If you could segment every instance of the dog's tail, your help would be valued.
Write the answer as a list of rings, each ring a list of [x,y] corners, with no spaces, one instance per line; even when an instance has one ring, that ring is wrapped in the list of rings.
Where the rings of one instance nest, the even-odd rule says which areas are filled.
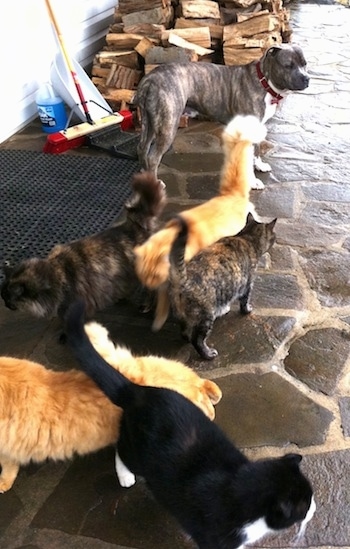
[[[175,299],[180,299],[181,293],[181,289],[186,279],[187,273],[185,258],[185,252],[188,236],[188,226],[184,218],[179,215],[172,220],[179,226],[179,231],[172,245],[169,258],[170,264],[169,275],[169,279],[171,294]]]
[[[238,193],[248,197],[251,185],[255,179],[254,168],[254,145],[259,143],[266,137],[266,128],[257,117],[251,115],[245,116],[241,115],[237,115],[228,123],[223,132],[222,136],[224,148],[224,162],[221,174],[220,187],[220,194],[227,194]]]
[[[133,398],[133,391],[131,390],[133,383],[115,369],[103,359],[95,349],[88,336],[84,328],[84,320],[85,306],[83,300],[78,300],[71,305],[67,313],[65,331],[68,345],[70,346],[76,358],[84,370],[95,382],[111,401],[116,405],[124,408],[130,403]]]
[[[155,177],[153,172],[144,171],[134,174],[131,183],[134,193],[130,200],[126,204],[126,209],[130,211],[133,210],[141,216],[148,217],[158,217],[162,212],[166,203],[166,195],[165,186],[163,182]]]

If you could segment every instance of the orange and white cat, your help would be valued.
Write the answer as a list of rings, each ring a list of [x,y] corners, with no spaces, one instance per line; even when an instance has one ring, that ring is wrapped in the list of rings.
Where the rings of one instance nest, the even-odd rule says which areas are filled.
[[[111,402],[85,373],[74,369],[64,372],[53,371],[40,364],[24,359],[5,357],[0,357],[0,464],[2,468],[0,478],[0,493],[5,492],[11,488],[18,474],[20,466],[27,464],[31,461],[40,462],[48,459],[59,460],[70,459],[76,454],[82,455],[116,443],[119,432],[119,424],[122,411]],[[179,362],[157,357],[134,357],[127,349],[114,345],[110,340],[106,329],[95,323],[91,323],[85,328],[94,346],[110,364],[138,384],[170,388],[184,395],[197,405],[213,420],[215,413],[213,405],[220,401],[221,391],[213,381],[201,378],[191,369]]]
[[[254,144],[261,142],[267,133],[264,126],[256,117],[237,115],[225,128],[222,136],[224,152],[224,162],[221,174],[219,195],[193,208],[180,212],[188,228],[188,237],[185,254],[185,261],[189,261],[197,252],[210,245],[223,237],[235,235],[245,226],[247,214],[255,210],[249,199],[250,190],[256,181],[253,164],[254,154]],[[135,265],[137,274],[143,284],[150,289],[158,289],[156,313],[153,325],[153,330],[159,330],[166,320],[169,310],[169,301],[167,287],[167,283],[169,272],[169,255],[172,244],[179,231],[177,220],[171,220],[160,230],[147,239],[145,243],[134,248],[136,258]]]

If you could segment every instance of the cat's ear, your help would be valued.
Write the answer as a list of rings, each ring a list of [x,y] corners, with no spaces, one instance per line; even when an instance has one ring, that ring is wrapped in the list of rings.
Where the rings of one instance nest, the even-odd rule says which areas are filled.
[[[12,273],[14,268],[11,264],[10,261],[5,261],[3,264],[3,271],[6,277],[9,277]]]
[[[222,394],[221,390],[216,383],[210,380],[206,379],[205,379],[203,383],[204,388],[210,400],[213,404],[217,404],[221,399],[222,398]]]
[[[302,455],[298,454],[290,453],[291,454],[286,454],[282,459],[292,467],[298,467],[300,463],[302,460]]]
[[[276,218],[273,220],[269,223],[268,222],[268,227],[269,229],[273,229],[274,228],[277,221],[277,218]]]
[[[251,212],[249,212],[246,219],[246,225],[247,225],[252,222],[255,221],[255,220]]]
[[[140,197],[139,193],[134,193],[126,202],[123,207],[127,210],[136,209],[137,205],[138,207],[140,202]]]

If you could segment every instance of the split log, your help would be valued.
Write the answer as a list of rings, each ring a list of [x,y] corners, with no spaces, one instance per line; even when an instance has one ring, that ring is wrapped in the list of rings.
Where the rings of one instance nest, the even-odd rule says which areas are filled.
[[[164,7],[166,8],[160,7],[139,11],[127,14],[122,16],[122,20],[125,27],[130,27],[135,25],[144,24],[153,24],[164,25],[166,29],[172,25],[174,17],[174,13],[171,6]]]
[[[136,89],[137,86],[142,76],[142,71],[132,69],[115,64],[113,64],[111,68],[108,76],[105,83],[106,87],[110,87],[122,89]]]
[[[101,67],[100,65],[94,62],[91,72],[92,76],[97,77],[104,79],[106,79],[107,78],[110,71],[110,68],[106,67],[106,68]]]
[[[91,80],[96,87],[101,91],[105,86],[106,78],[102,77],[94,76],[91,79]]]
[[[262,48],[258,48],[254,47],[255,48],[230,48],[224,49],[224,59],[225,65],[244,65],[256,61],[262,57],[263,53]]]
[[[108,46],[112,46],[115,49],[123,50],[132,49],[137,45],[140,40],[142,40],[143,36],[139,34],[115,33],[110,33],[106,35],[106,41]]]
[[[209,49],[190,42],[178,36],[176,32],[170,31],[168,39],[169,44],[171,44],[182,48],[189,49],[193,50],[198,56],[201,56],[210,55],[214,50]]]
[[[154,44],[149,38],[145,37],[135,46],[135,51],[144,58],[149,50],[154,47],[156,46]]]
[[[161,34],[166,29],[164,25],[155,24],[141,23],[143,24],[138,24],[130,26],[123,26],[123,33],[134,34],[138,34],[148,38],[153,39],[155,43],[160,44],[161,40]]]
[[[173,62],[182,63],[190,61],[198,61],[198,56],[193,50],[189,50],[172,46],[165,48],[159,46],[155,46],[146,53],[145,60],[146,64],[151,64],[156,65],[160,64]]]
[[[124,26],[122,22],[121,21],[119,22],[115,22],[112,24],[110,26],[108,30],[109,33],[120,33],[124,32]]]
[[[102,51],[96,54],[94,61],[99,64],[103,67],[109,66],[115,63],[119,65],[135,69],[139,69],[139,59],[136,50],[128,50],[126,51]]]
[[[239,23],[255,17],[258,17],[264,15],[268,15],[270,14],[269,10],[261,10],[257,12],[245,12],[237,13],[237,22]]]
[[[279,21],[278,17],[271,14],[262,14],[264,15],[257,16],[235,24],[225,26],[224,29],[223,38],[224,44],[231,36],[243,36],[241,37],[253,36],[260,33],[265,33],[277,31],[279,28]]]
[[[181,0],[181,8],[182,16],[186,18],[213,18],[220,19],[220,11],[218,3],[211,0]]]
[[[220,19],[212,19],[208,18],[204,19],[187,19],[182,17],[176,19],[175,24],[175,29],[181,29],[197,27],[208,27],[209,29],[211,40],[211,45],[213,45],[213,42],[218,40],[222,41],[223,35],[223,27],[220,23]]]
[[[247,15],[246,19],[253,14],[260,14],[264,11],[270,13],[269,9],[263,10],[262,3],[257,3],[247,8],[227,7],[220,7],[221,21],[223,25],[228,25],[234,23],[240,22],[240,20],[245,20],[244,16]]]
[[[210,48],[211,44],[211,40],[209,27],[191,27],[193,28],[175,29],[167,30],[162,33],[162,43],[165,47],[169,42],[169,35],[176,35],[185,40],[203,48]]]
[[[281,43],[281,35],[277,32],[272,33],[260,34],[251,37],[233,36],[227,40],[224,44],[224,51],[228,48],[259,48],[262,50],[266,49],[272,45]]]
[[[103,94],[104,98],[108,101],[116,101],[120,102],[124,101],[127,103],[132,103],[135,94],[135,90],[123,89],[119,89],[111,88],[107,87],[104,91]]]
[[[171,0],[119,0],[118,5],[118,9],[121,14],[124,15],[145,10],[150,10],[155,8],[159,8],[166,7],[171,5]]]
[[[232,3],[233,5],[237,7],[238,6],[244,8],[248,8],[254,6],[254,5],[259,3],[261,0],[225,0],[225,5],[228,6]],[[265,5],[271,3],[271,0],[262,0]]]

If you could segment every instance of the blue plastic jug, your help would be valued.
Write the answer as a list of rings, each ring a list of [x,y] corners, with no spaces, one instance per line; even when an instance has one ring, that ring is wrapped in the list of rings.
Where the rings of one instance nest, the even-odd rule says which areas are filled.
[[[56,95],[53,88],[50,83],[43,83],[40,87],[36,95],[36,103],[40,120],[41,120],[42,128],[45,133],[54,133],[66,128],[67,120],[67,116],[64,104],[61,98]]]

